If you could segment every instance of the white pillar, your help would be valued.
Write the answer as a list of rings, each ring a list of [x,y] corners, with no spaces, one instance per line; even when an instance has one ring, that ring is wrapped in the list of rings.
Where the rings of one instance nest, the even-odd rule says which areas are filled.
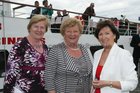
[[[0,2],[0,16],[11,16],[11,7],[10,3],[6,3]],[[6,0],[9,1],[11,0]]]

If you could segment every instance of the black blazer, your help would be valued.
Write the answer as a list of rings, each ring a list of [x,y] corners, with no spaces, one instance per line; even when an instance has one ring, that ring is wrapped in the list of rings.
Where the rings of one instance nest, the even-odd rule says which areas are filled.
[[[140,43],[140,36],[138,34],[133,36],[131,41],[130,46],[134,47],[133,53],[133,57],[137,57],[140,58],[140,46],[138,46],[138,43]]]

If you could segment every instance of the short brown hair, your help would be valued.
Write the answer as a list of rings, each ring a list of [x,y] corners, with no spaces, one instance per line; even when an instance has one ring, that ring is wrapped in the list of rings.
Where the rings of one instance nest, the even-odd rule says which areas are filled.
[[[39,15],[35,15],[31,18],[27,27],[28,31],[29,31],[32,25],[41,21],[45,21],[46,31],[47,33],[48,27],[48,20],[46,16],[38,14]]]
[[[97,27],[95,32],[95,36],[98,40],[98,35],[102,28],[107,27],[109,27],[114,35],[116,35],[115,42],[117,42],[118,38],[119,40],[120,35],[117,29],[114,25],[112,21],[108,20],[104,20],[106,21],[100,21],[97,25]]]
[[[83,27],[80,20],[75,18],[69,18],[67,19],[63,22],[62,23],[60,27],[60,31],[62,35],[64,35],[65,29],[68,27],[72,27],[76,25],[78,26],[80,33],[82,32],[83,28]]]

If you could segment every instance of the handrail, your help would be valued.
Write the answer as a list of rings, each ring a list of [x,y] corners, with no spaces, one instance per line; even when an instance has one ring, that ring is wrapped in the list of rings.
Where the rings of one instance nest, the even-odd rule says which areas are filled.
[[[0,2],[11,3],[11,4],[17,4],[17,5],[21,5],[21,8],[22,8],[22,6],[35,7],[34,5],[31,5],[31,4],[23,4],[23,3],[12,2],[14,1],[0,0]],[[82,15],[83,13],[79,13],[80,12],[66,11],[70,13],[77,14],[77,15]],[[92,17],[97,17],[97,18],[112,19],[108,17],[98,16],[97,15]],[[63,11],[63,9],[56,9],[54,8],[52,10],[55,10],[55,11]],[[133,23],[138,23],[138,22],[133,22]],[[17,9],[19,9],[20,8],[20,6]],[[13,8],[13,9],[16,9],[16,8]],[[41,6],[40,6],[41,7]],[[85,15],[86,15],[86,14]],[[131,21],[132,22],[132,21]]]
[[[11,3],[11,4],[15,4],[23,6],[36,7],[34,5],[26,4],[14,2],[5,0],[1,0],[0,2]],[[75,12],[71,11],[67,11],[67,12],[79,15],[82,15],[84,13]],[[107,19],[111,19],[109,17],[97,16],[93,16],[95,17]],[[52,10],[59,11],[63,11],[63,9],[57,9],[53,8]],[[17,8],[12,8],[15,10]],[[19,9],[18,7],[17,9]],[[41,7],[41,6],[40,5],[40,7]],[[21,8],[22,8],[22,7],[21,6]]]
[[[125,24],[119,24],[119,27],[117,27],[118,31],[119,29],[121,34],[123,33],[125,35],[133,35],[131,34],[136,33],[140,25],[139,26],[140,23],[129,21],[130,22],[126,25],[124,26],[128,27],[126,29],[123,25]],[[31,7],[36,7],[34,5],[19,3],[5,0],[0,0],[0,2],[8,3],[12,4],[16,4],[20,6],[18,6],[13,8],[13,16],[15,14],[15,10],[23,7],[28,7],[26,6]],[[93,16],[93,20],[94,18],[105,19],[113,19],[111,18],[99,16]],[[73,14],[81,15],[80,16],[84,13],[80,13],[71,11],[66,11]],[[131,28],[135,28],[135,27],[136,26],[132,27],[134,25],[130,24],[132,23],[136,24],[137,27],[136,28],[137,28],[135,32],[134,29]],[[57,11],[64,11],[61,9],[57,9],[53,8],[52,10]],[[117,20],[123,23],[125,21],[123,20]],[[22,13],[19,15],[24,14],[26,13]],[[90,28],[89,26],[88,31]]]

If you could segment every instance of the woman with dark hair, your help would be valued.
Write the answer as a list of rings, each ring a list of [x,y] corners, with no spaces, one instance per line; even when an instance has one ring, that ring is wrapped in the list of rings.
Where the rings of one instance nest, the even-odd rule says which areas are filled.
[[[52,4],[48,5],[48,0],[45,0],[42,2],[44,7],[41,8],[40,13],[41,14],[46,16],[50,19],[51,19],[53,12]]]
[[[135,89],[138,83],[138,80],[137,75],[135,70],[135,66],[133,62],[133,58],[129,51],[126,50],[119,47],[116,43],[119,38],[119,33],[112,22],[108,20],[104,20],[106,21],[102,21],[97,24],[97,28],[95,34],[95,36],[99,41],[103,47],[103,49],[96,51],[94,55],[93,70],[93,89],[91,90],[95,91],[92,93],[129,93],[129,91],[131,91]]]

